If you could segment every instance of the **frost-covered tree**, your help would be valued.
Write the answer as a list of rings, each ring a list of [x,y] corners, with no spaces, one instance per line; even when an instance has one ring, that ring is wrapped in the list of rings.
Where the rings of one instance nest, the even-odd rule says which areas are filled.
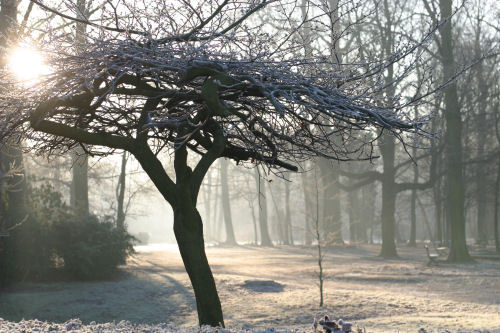
[[[315,157],[342,160],[372,158],[373,143],[382,131],[401,139],[407,133],[424,135],[420,120],[409,120],[403,109],[426,93],[417,86],[415,99],[383,101],[380,97],[384,89],[404,78],[418,58],[415,53],[419,43],[403,45],[381,59],[346,64],[322,55],[327,53],[320,39],[313,49],[304,47],[300,32],[306,22],[313,33],[324,33],[332,16],[323,10],[321,1],[268,0],[262,1],[205,0],[172,2],[164,0],[153,0],[146,5],[125,0],[115,7],[111,1],[94,2],[101,21],[89,21],[74,3],[56,11],[45,4],[32,0],[50,16],[55,13],[60,20],[72,20],[88,25],[85,38],[75,40],[71,34],[41,24],[33,32],[51,70],[34,85],[21,85],[7,70],[0,73],[0,137],[20,137],[27,140],[29,148],[43,154],[63,154],[79,144],[89,155],[106,155],[127,150],[135,157],[174,211],[174,231],[185,267],[194,289],[200,324],[223,325],[222,311],[214,280],[205,254],[202,221],[196,206],[200,185],[211,165],[220,157],[230,158],[239,163],[258,164],[273,170],[297,170],[300,162]],[[404,73],[387,84],[381,75],[388,66],[397,63]],[[171,153],[175,174],[170,174],[157,156],[163,150]],[[340,15],[351,10],[355,1],[339,1],[337,11]],[[263,10],[283,26],[280,30],[262,19],[269,15],[253,15]],[[188,165],[188,152],[198,155],[197,163]],[[311,15],[302,15],[299,6],[306,6]],[[348,28],[337,33],[350,33]],[[304,49],[314,50],[305,54]]]

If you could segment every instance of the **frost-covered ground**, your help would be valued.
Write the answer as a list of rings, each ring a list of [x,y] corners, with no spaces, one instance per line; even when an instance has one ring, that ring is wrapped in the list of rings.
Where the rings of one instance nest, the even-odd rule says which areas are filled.
[[[310,332],[313,318],[328,314],[332,317],[351,321],[370,332],[415,332],[421,327],[435,332],[447,329],[452,331],[495,330],[500,331],[500,261],[481,260],[474,264],[460,265],[443,264],[437,267],[426,267],[425,250],[399,249],[402,260],[384,261],[376,257],[378,246],[338,247],[329,251],[326,257],[325,306],[320,309],[316,273],[317,269],[314,249],[295,247],[262,248],[249,246],[230,248],[208,247],[207,252],[217,282],[227,326],[238,329],[263,330],[267,327],[275,327],[279,330],[292,329]],[[65,331],[70,318],[80,318],[84,324],[93,325],[80,327],[80,332],[129,332],[134,331],[170,332],[176,327],[195,327],[197,320],[194,301],[187,276],[175,247],[152,246],[141,249],[114,281],[65,283],[23,284],[0,294],[0,332],[4,332],[6,326],[22,325],[21,319],[38,319],[38,322],[25,322],[26,327],[36,323]],[[136,324],[148,324],[157,326],[134,326],[126,321]],[[61,324],[48,324],[43,321],[55,322]]]

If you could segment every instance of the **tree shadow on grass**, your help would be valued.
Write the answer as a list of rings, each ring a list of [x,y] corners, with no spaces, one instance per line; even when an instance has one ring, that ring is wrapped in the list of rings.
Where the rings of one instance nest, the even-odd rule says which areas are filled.
[[[191,291],[180,282],[164,273],[143,271],[126,272],[120,279],[111,281],[91,281],[40,283],[25,283],[16,285],[13,290],[0,293],[0,318],[11,321],[19,321],[23,319],[36,319],[44,321],[64,322],[72,318],[79,318],[85,323],[118,321],[125,320],[135,323],[142,323],[153,324],[163,322],[173,322],[180,325],[179,320],[188,317],[196,311],[195,301]]]

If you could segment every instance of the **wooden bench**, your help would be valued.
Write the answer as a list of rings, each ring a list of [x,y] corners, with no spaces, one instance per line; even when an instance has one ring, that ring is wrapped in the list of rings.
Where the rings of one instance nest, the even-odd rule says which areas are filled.
[[[427,245],[425,245],[425,247],[428,259],[429,259],[429,263],[428,261],[427,266],[435,265],[439,265],[438,260],[440,256],[439,253],[430,253],[429,246]]]

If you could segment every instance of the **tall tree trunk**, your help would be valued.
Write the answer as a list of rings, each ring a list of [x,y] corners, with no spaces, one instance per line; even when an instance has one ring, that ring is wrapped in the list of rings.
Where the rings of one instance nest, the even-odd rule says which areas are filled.
[[[72,180],[70,194],[70,203],[76,215],[81,217],[89,215],[88,181],[88,157],[83,148],[77,145],[72,152]],[[87,25],[82,23],[76,23],[76,33],[75,38],[82,47],[85,42],[85,34]],[[77,0],[77,7],[80,12],[88,18],[89,12],[87,5],[86,0]]]
[[[443,235],[443,228],[442,209],[441,186],[441,177],[438,178],[433,188],[433,196],[435,204],[435,229],[436,239],[441,246],[444,240]],[[440,172],[438,167],[438,172]]]
[[[253,225],[254,235],[254,244],[257,245],[258,243],[258,234],[257,219],[255,215],[254,207],[253,202],[252,204],[250,200],[249,203],[249,207],[251,212]]]
[[[487,177],[485,177],[485,168],[484,163],[478,163],[475,167],[476,198],[477,206],[477,228],[478,236],[477,241],[478,243],[486,246],[488,242],[488,221],[486,217],[486,209],[487,193],[486,189],[487,185]],[[483,157],[485,148],[486,138],[487,138],[486,131],[487,122],[486,118],[486,114],[488,91],[487,81],[484,77],[484,70],[483,63],[481,60],[475,67],[479,93],[478,108],[477,131],[478,135],[477,144],[477,156],[479,159]],[[481,48],[480,44],[481,32],[481,18],[478,16],[477,21],[476,35],[475,42],[475,56],[477,60],[481,57]]]
[[[411,189],[411,207],[410,214],[411,218],[410,225],[410,235],[409,239],[408,246],[412,247],[416,247],[416,234],[417,230],[416,226],[417,222],[416,210],[417,192],[416,188]],[[413,184],[418,184],[419,178],[419,169],[416,163],[413,166]],[[416,156],[417,152],[417,147],[414,146],[412,149],[413,156]],[[415,119],[418,119],[419,114],[418,113],[418,108],[415,108]]]
[[[499,222],[500,216],[499,217],[500,199],[500,157],[497,163],[497,170],[495,186],[494,201],[494,229],[495,247],[497,252],[500,253],[500,237],[499,228],[500,220]]]
[[[259,224],[261,235],[261,246],[268,246],[272,247],[273,245],[269,233],[267,215],[267,201],[265,191],[265,187],[262,182],[260,175],[257,168],[255,168],[255,172],[254,174],[256,183],[258,199],[259,219]]]
[[[360,231],[359,240],[373,244],[373,232],[375,221],[374,215],[375,209],[375,198],[377,197],[376,182],[365,186],[361,190],[361,205],[360,210],[361,214],[360,219],[362,227]],[[370,229],[370,233],[368,235],[368,228]]]
[[[445,139],[446,171],[447,180],[446,211],[447,218],[450,222],[451,242],[450,252],[448,257],[448,261],[453,262],[463,262],[472,260],[469,254],[466,243],[465,224],[465,218],[464,214],[465,206],[465,193],[463,173],[462,138],[462,124],[459,101],[457,90],[456,82],[452,82],[444,88],[445,113],[446,127]],[[441,41],[440,50],[445,82],[455,74],[455,65],[453,48],[451,19],[440,27]],[[448,18],[452,13],[452,0],[439,0],[441,18]]]
[[[287,237],[288,233],[287,227],[284,216],[283,215],[283,209],[280,208],[279,203],[282,201],[278,202],[277,201],[275,195],[272,190],[271,186],[269,186],[269,193],[271,197],[271,201],[272,201],[276,216],[277,228],[278,233],[281,244],[288,245],[289,245],[288,236]],[[280,193],[281,192],[278,186],[278,193]]]
[[[290,183],[287,181],[285,181],[285,223],[287,227],[287,235],[288,241],[290,245],[294,245],[293,232],[291,217],[290,196]]]
[[[312,235],[311,222],[313,218],[312,202],[311,197],[311,190],[310,183],[305,172],[301,173],[302,183],[304,198],[305,213],[304,220],[304,244],[308,246],[312,245]]]
[[[340,192],[338,188],[339,174],[337,169],[332,165],[332,161],[324,159],[319,159],[318,164],[321,174],[323,208],[323,230],[325,245],[338,244],[343,244],[341,229],[342,224],[341,219],[341,215]]]
[[[411,207],[410,214],[411,218],[410,225],[410,236],[408,246],[412,247],[416,247],[416,226],[417,222],[416,211],[417,191],[414,187],[411,191]],[[419,178],[419,170],[416,164],[413,167],[413,183],[417,185]],[[416,155],[416,147],[414,147],[412,152],[414,157]],[[416,109],[415,114],[417,120],[418,118],[418,114]]]
[[[72,179],[71,188],[70,203],[74,211],[77,216],[85,216],[89,215],[88,181],[88,158],[87,156],[81,147],[73,148],[72,155]]]
[[[125,230],[125,213],[124,202],[125,198],[126,180],[126,167],[128,158],[127,156],[127,152],[124,151],[122,154],[121,167],[118,183],[116,188],[117,206],[117,211],[116,224],[119,229]]]
[[[11,167],[15,167],[17,171],[14,176],[3,182],[5,186],[0,185],[0,230],[11,227],[22,221],[26,214],[25,206],[26,188],[26,180],[22,153],[20,145],[13,140],[9,142],[0,143],[0,175],[3,175],[9,171]],[[6,53],[3,51],[8,48],[10,43],[16,39],[18,0],[0,0],[0,67],[4,67],[7,63]]]
[[[391,135],[384,135],[381,139],[381,143],[380,148],[383,160],[382,191],[382,210],[381,214],[382,232],[382,246],[380,256],[384,258],[396,258],[398,257],[395,240],[395,229],[396,225],[395,220],[395,211],[396,197],[397,195],[394,181],[396,174],[394,165],[395,153],[395,146],[394,137]]]
[[[395,186],[396,171],[394,166],[395,158],[395,137],[391,134],[384,134],[381,139],[380,149],[383,161],[382,190],[382,210],[381,214],[382,234],[382,246],[380,256],[384,258],[398,258],[395,241],[395,230],[396,226],[395,219],[395,207],[397,194]],[[387,57],[393,54],[394,41],[391,11],[387,0],[384,0],[384,7],[385,25],[379,25],[379,29],[382,37],[382,46],[384,54]],[[387,68],[385,81],[388,86],[385,96],[387,100],[393,100],[395,93],[395,88],[392,83],[394,79],[394,65],[390,64]]]
[[[500,237],[499,230],[500,218],[499,214],[500,206],[500,156],[497,162],[497,170],[495,186],[494,193],[494,230],[495,246],[497,253],[500,253]],[[496,111],[495,116],[495,131],[497,139],[497,143],[500,144],[500,130],[499,125],[500,117],[498,114],[499,107],[498,109],[499,104],[497,102],[495,110]]]
[[[352,244],[358,241],[358,238],[360,226],[359,225],[360,223],[357,212],[359,208],[358,203],[358,195],[357,191],[348,191],[348,205],[349,225],[350,243]]]
[[[224,159],[221,159],[221,182],[222,200],[222,204],[224,217],[226,236],[225,244],[232,246],[237,245],[235,237],[233,225],[232,221],[230,199],[229,193],[228,178],[228,161]]]

